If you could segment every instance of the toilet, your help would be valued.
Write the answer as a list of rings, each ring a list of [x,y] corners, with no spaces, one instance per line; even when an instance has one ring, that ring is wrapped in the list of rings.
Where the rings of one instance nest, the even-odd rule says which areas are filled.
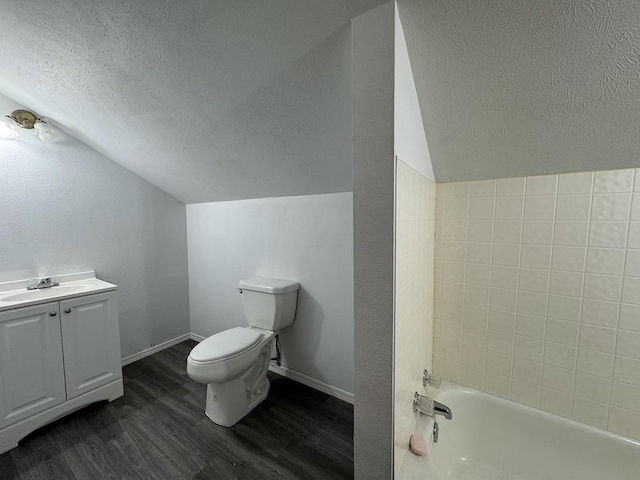
[[[274,338],[280,330],[291,325],[295,316],[299,284],[292,281],[260,277],[253,277],[239,282],[239,291],[242,295],[242,305],[249,327],[235,327],[207,338],[197,345],[190,353],[187,360],[187,373],[192,380],[207,385],[207,392],[205,413],[216,424],[227,427],[232,426],[244,417],[267,396],[269,390],[268,369],[271,358]]]

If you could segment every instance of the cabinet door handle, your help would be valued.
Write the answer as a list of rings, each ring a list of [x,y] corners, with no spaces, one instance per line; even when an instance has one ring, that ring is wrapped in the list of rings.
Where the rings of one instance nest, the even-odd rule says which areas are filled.
[[[50,317],[54,317],[57,316],[57,312],[50,312],[49,315]]]
[[[67,314],[71,313],[72,310],[69,308],[68,308],[63,311]]]

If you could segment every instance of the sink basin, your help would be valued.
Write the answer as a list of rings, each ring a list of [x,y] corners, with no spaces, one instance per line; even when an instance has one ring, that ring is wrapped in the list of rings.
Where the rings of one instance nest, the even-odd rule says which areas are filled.
[[[5,302],[17,302],[38,300],[79,293],[86,291],[92,288],[91,284],[75,283],[71,285],[61,285],[44,289],[34,290],[26,290],[20,293],[16,293],[4,296],[0,293],[0,301]]]

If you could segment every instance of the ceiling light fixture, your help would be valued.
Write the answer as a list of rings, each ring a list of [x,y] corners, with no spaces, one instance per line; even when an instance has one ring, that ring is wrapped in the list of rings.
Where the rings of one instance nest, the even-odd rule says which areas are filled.
[[[12,138],[20,136],[20,131],[15,127],[20,127],[21,129],[34,130],[34,135],[43,141],[51,141],[55,134],[54,129],[35,114],[27,110],[15,110],[9,115],[0,118],[0,138]]]

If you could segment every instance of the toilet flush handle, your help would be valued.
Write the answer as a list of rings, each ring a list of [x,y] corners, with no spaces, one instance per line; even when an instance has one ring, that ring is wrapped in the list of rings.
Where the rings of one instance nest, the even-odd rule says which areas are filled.
[[[243,292],[244,291],[240,288],[237,289],[238,293],[242,294]]]

